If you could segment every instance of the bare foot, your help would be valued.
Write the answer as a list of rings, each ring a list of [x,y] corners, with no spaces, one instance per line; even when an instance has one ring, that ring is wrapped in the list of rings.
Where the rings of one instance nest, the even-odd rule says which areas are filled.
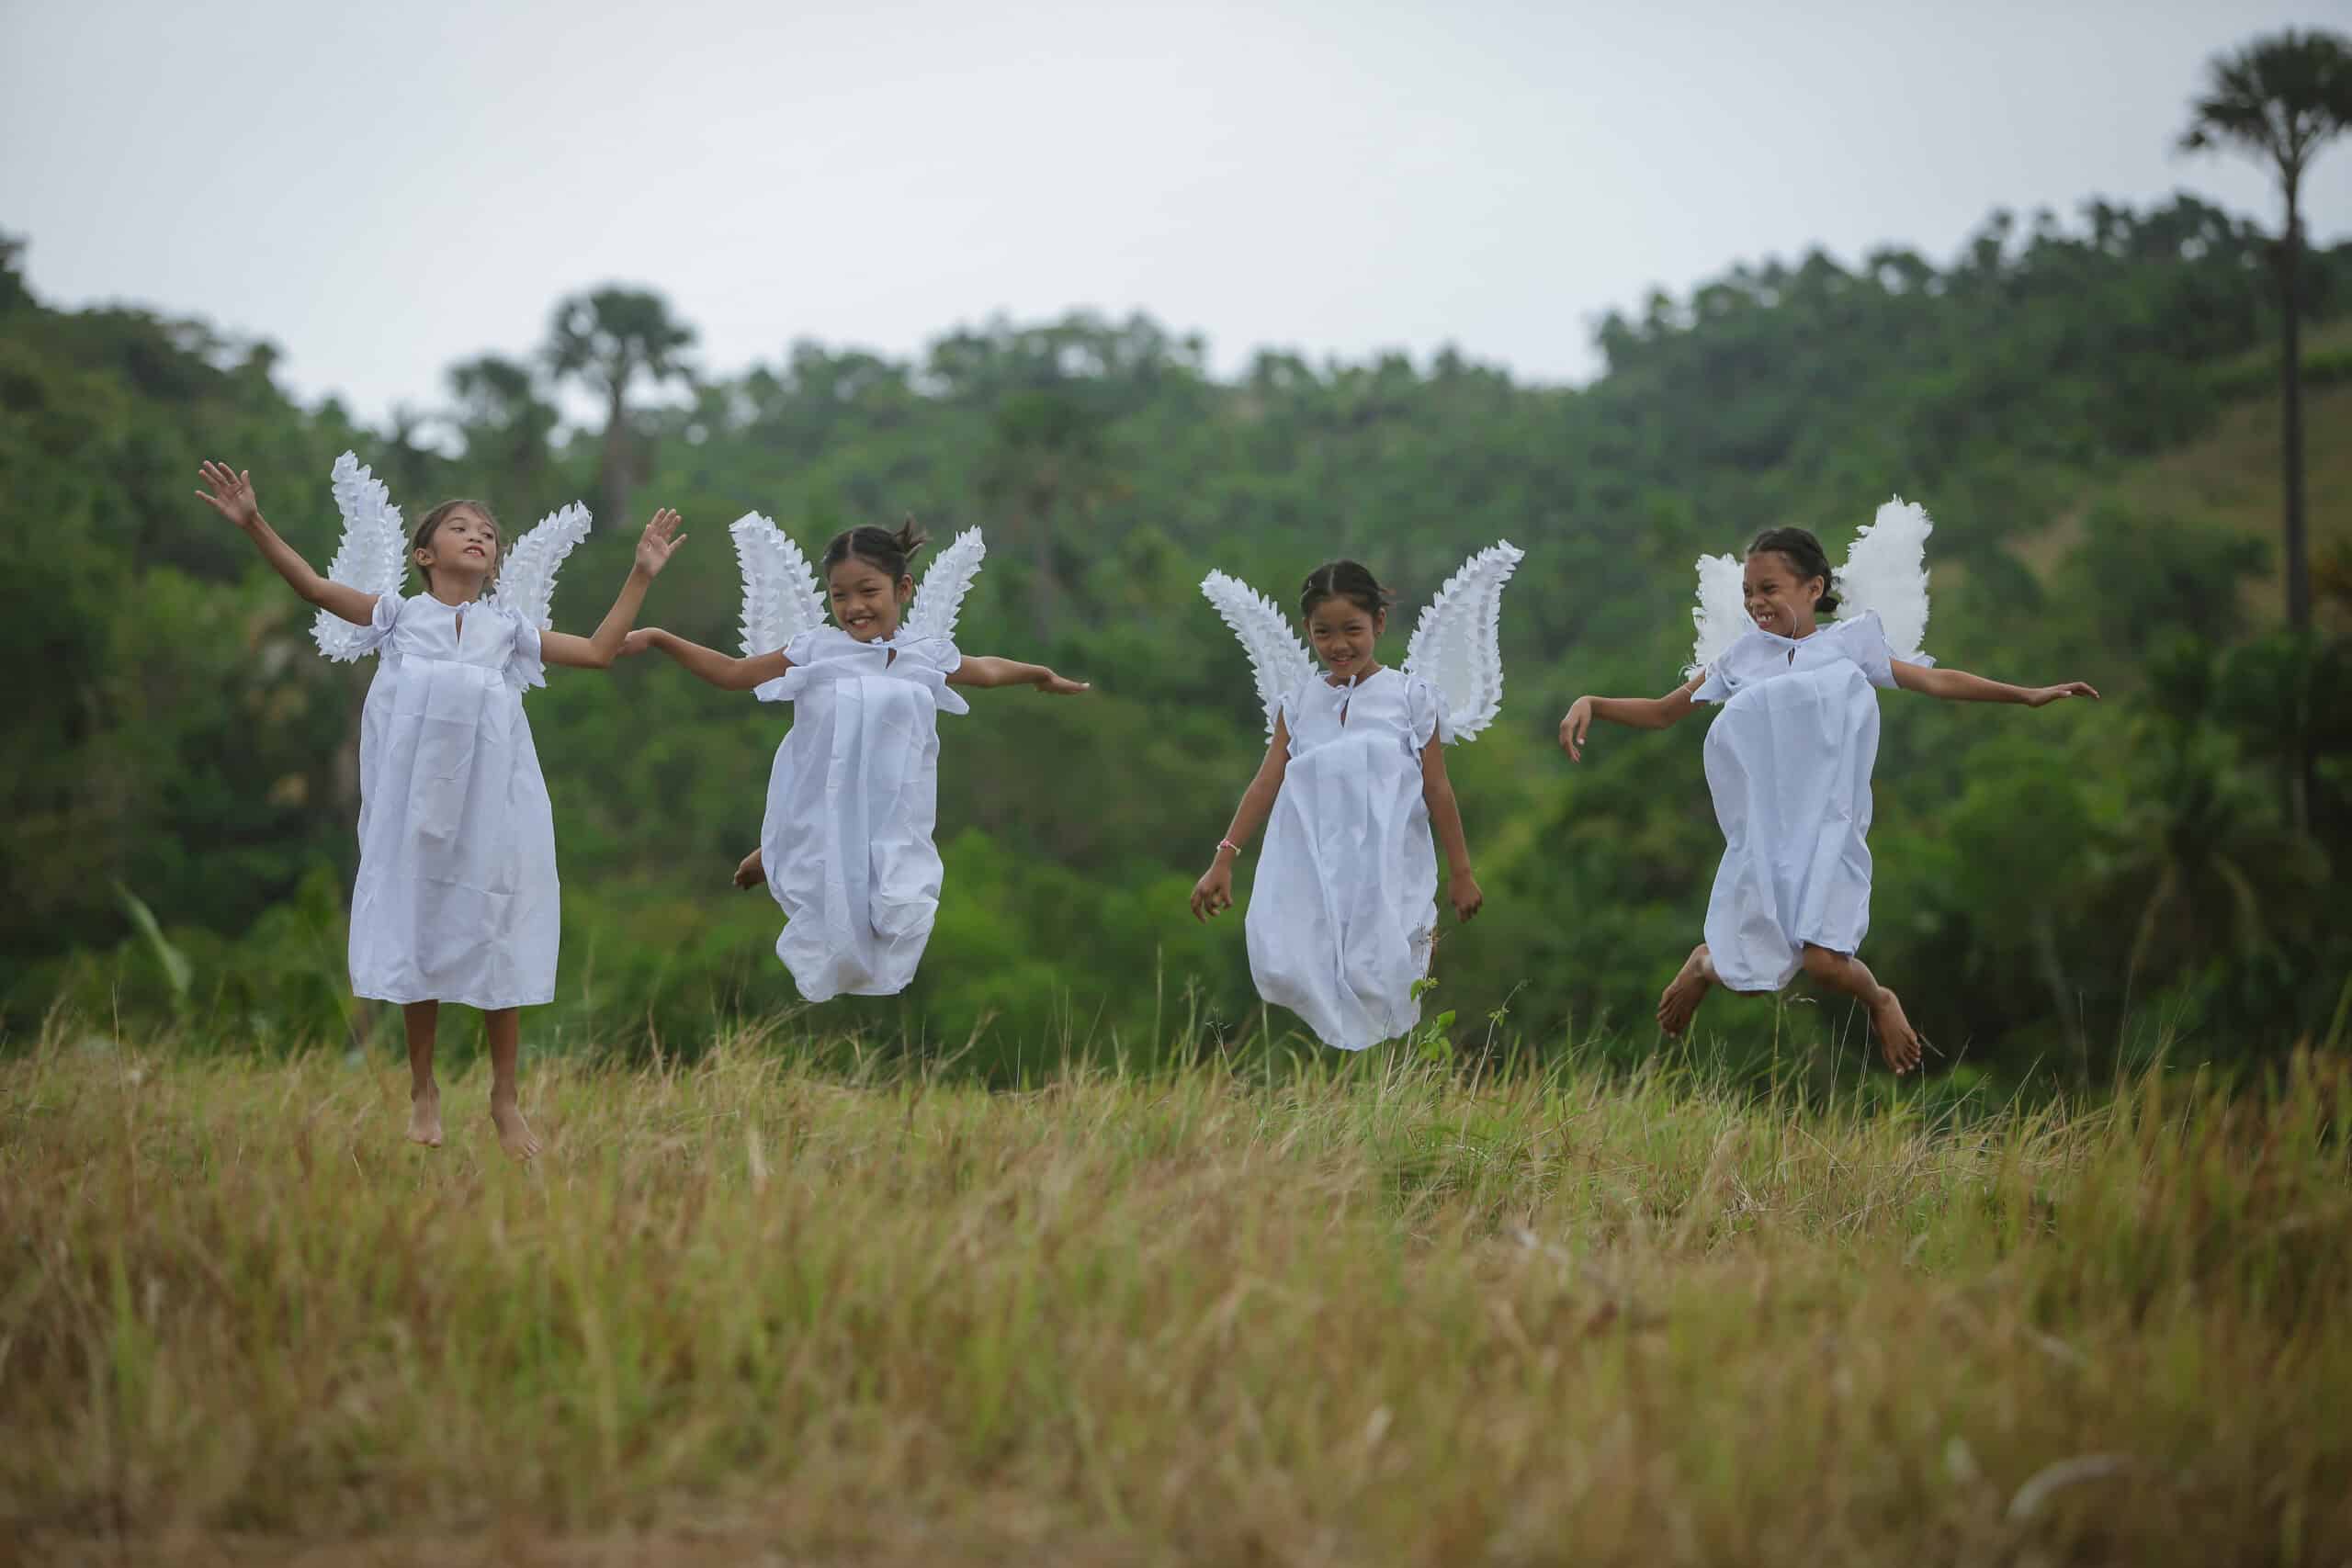
[[[506,1154],[515,1159],[527,1162],[540,1153],[540,1145],[514,1100],[493,1097],[490,1110],[501,1145]]]
[[[1668,1036],[1681,1037],[1713,983],[1710,976],[1707,947],[1702,943],[1693,949],[1689,958],[1661,996],[1657,1011],[1657,1023]]]
[[[734,885],[741,889],[748,889],[761,885],[765,879],[762,852],[757,848],[742,860],[734,875]]]
[[[439,1109],[437,1088],[412,1093],[412,1111],[406,1134],[408,1141],[428,1147],[436,1148],[442,1146],[444,1133]]]
[[[1919,1067],[1925,1042],[1907,1019],[1894,990],[1881,985],[1878,1000],[1870,1007],[1871,1020],[1880,1038],[1883,1054],[1889,1066],[1898,1076]]]

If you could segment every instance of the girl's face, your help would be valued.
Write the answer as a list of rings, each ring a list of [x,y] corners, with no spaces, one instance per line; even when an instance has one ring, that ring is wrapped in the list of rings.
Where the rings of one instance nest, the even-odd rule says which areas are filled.
[[[1385,612],[1370,612],[1351,600],[1335,596],[1317,603],[1307,616],[1307,632],[1315,651],[1335,681],[1343,682],[1366,674],[1377,668],[1374,654],[1377,638],[1385,628]]]
[[[1800,579],[1790,558],[1775,549],[1748,555],[1744,567],[1744,593],[1746,609],[1758,626],[1783,637],[1801,639],[1815,630],[1815,603],[1828,585],[1820,577]]]
[[[902,576],[895,581],[872,563],[852,555],[833,567],[829,574],[829,596],[834,622],[857,641],[869,642],[894,635],[899,624],[902,608],[914,589],[911,576]]]
[[[413,553],[414,562],[430,581],[461,589],[469,580],[476,591],[495,567],[499,553],[499,535],[495,524],[469,506],[455,508]]]

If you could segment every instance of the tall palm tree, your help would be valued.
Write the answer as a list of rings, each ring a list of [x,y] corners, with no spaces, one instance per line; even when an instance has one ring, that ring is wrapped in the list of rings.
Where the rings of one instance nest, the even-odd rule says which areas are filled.
[[[2178,141],[2184,152],[2232,148],[2273,164],[2285,197],[2285,220],[2278,254],[2282,308],[2283,468],[2285,499],[2283,552],[2289,623],[2300,632],[2311,624],[2312,592],[2305,516],[2300,345],[2301,222],[2299,198],[2301,180],[2320,148],[2352,128],[2352,39],[2330,32],[2286,30],[2211,61],[2204,92],[2193,102],[2191,121]],[[2308,830],[2313,780],[2310,753],[2301,748],[2289,761],[2288,787],[2291,819],[2299,831]]]
[[[2181,152],[2233,149],[2269,162],[2276,169],[2285,197],[2285,222],[2278,254],[2282,295],[2285,506],[2284,537],[2289,622],[2299,630],[2311,623],[2311,592],[2305,525],[2300,374],[2301,183],[2317,152],[2327,142],[2352,129],[2352,40],[2339,34],[2289,29],[2210,61],[2204,90],[2192,104],[2190,124],[2178,140]]]
[[[623,521],[634,476],[628,443],[628,396],[641,377],[657,385],[690,374],[682,353],[695,342],[695,330],[673,318],[666,301],[652,291],[609,286],[560,300],[554,312],[545,357],[557,378],[576,378],[605,402],[605,415],[600,479],[601,503],[607,517]]]

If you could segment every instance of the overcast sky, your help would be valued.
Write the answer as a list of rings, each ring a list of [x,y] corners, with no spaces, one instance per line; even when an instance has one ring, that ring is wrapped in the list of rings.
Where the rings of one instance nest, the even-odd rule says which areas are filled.
[[[442,401],[444,367],[476,352],[532,349],[559,295],[612,278],[651,284],[701,333],[701,361],[733,372],[803,336],[908,355],[952,325],[1089,306],[1206,334],[1220,370],[1264,344],[1350,357],[1445,344],[1541,380],[1589,375],[1591,321],[1660,285],[1679,292],[1739,259],[1905,243],[1944,260],[1993,207],[2074,209],[2093,193],[2143,204],[2181,187],[2275,223],[2273,187],[2248,162],[2170,153],[2208,55],[2282,25],[2352,29],[2352,1],[2036,0],[1607,0],[1603,3],[1023,4],[673,0],[662,5],[518,4],[0,0],[0,229],[28,236],[31,284],[55,303],[128,299],[277,341],[300,394],[344,393],[362,414]],[[2319,237],[2352,234],[2352,143],[2320,162],[2306,198]]]

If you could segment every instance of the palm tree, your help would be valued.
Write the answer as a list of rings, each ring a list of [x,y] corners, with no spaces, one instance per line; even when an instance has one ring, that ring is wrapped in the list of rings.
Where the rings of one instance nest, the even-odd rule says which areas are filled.
[[[633,474],[628,442],[628,396],[640,376],[658,385],[691,373],[681,354],[695,342],[695,330],[673,319],[666,301],[652,291],[609,286],[560,300],[554,312],[545,356],[555,377],[577,378],[605,401],[605,412],[600,485],[602,505],[607,517],[625,520]]]
[[[2309,626],[2311,592],[2305,525],[2300,370],[2301,183],[2319,148],[2352,128],[2352,40],[2336,34],[2290,29],[2211,61],[2204,92],[2192,103],[2192,118],[2177,144],[2183,152],[2233,148],[2273,164],[2285,197],[2285,222],[2278,254],[2282,295],[2285,501],[2284,540],[2289,621],[2297,630]]]
[[[2301,226],[2299,186],[2320,147],[2352,128],[2352,42],[2341,35],[2289,29],[2210,62],[2205,92],[2193,103],[2191,123],[2178,141],[2184,152],[2232,147],[2274,164],[2285,196],[2285,220],[2278,254],[2282,305],[2283,462],[2285,503],[2283,548],[2289,623],[2299,632],[2310,626],[2312,601],[2305,516],[2300,349]],[[2298,831],[2308,831],[2313,777],[2310,754],[2299,747],[2287,770],[2290,816]]]

